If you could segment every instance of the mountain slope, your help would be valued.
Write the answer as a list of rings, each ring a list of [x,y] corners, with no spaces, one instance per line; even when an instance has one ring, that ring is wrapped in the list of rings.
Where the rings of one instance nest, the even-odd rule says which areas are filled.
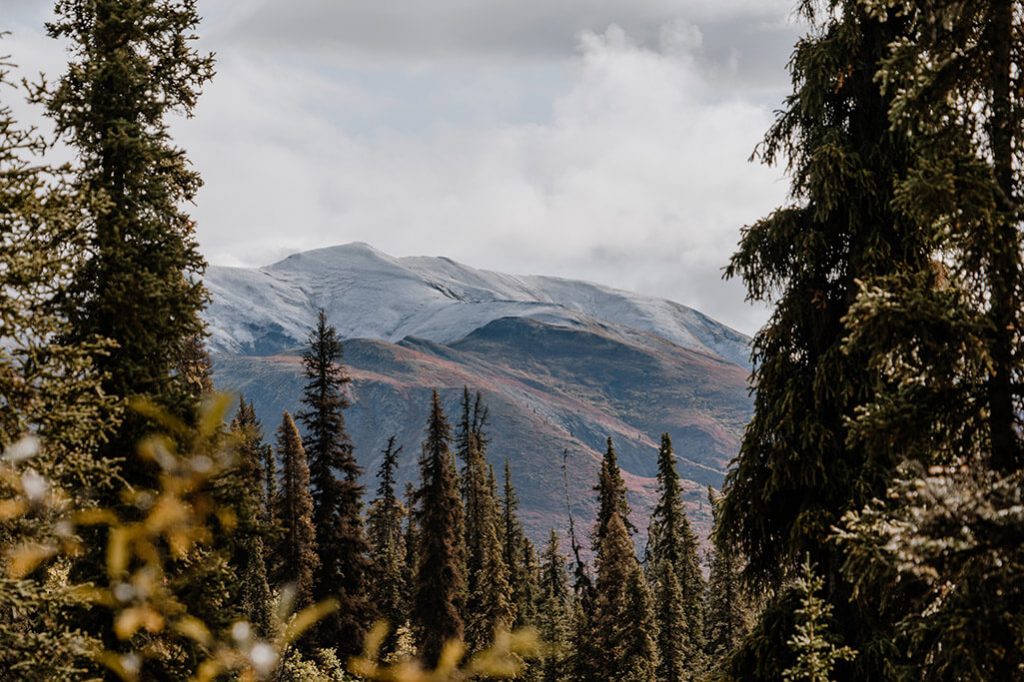
[[[566,498],[584,528],[593,513],[591,491],[606,436],[614,437],[641,528],[653,492],[657,438],[665,430],[673,435],[698,527],[706,527],[710,517],[703,501],[705,485],[719,485],[751,410],[746,384],[747,338],[682,305],[586,283],[543,277],[517,277],[473,269],[442,258],[391,258],[361,243],[299,254],[262,269],[211,268],[207,280],[214,298],[208,313],[217,386],[243,392],[254,404],[269,434],[285,408],[295,410],[301,386],[300,347],[320,305],[346,341],[345,362],[353,378],[353,406],[346,414],[361,463],[372,476],[386,438],[394,433],[405,447],[399,478],[413,480],[431,389],[440,388],[450,415],[454,417],[463,385],[482,390],[492,411],[490,460],[499,471],[504,458],[510,459],[529,532],[538,539],[552,526],[566,526]]]

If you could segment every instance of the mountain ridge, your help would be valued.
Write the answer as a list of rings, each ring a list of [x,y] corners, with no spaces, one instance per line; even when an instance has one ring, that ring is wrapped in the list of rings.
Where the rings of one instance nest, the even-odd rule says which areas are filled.
[[[456,415],[463,387],[481,391],[492,411],[489,458],[497,470],[509,458],[522,503],[524,521],[532,537],[540,540],[550,527],[566,528],[569,509],[585,527],[593,513],[592,487],[607,436],[614,439],[639,525],[652,504],[658,435],[667,431],[673,436],[687,490],[686,500],[699,529],[706,531],[711,519],[704,498],[706,485],[719,486],[752,409],[747,388],[749,340],[740,333],[680,304],[585,282],[539,276],[516,276],[475,269],[445,258],[412,257],[397,259],[359,243],[295,254],[264,268],[211,268],[206,280],[214,299],[206,314],[211,333],[210,346],[218,388],[242,392],[254,405],[268,435],[276,425],[283,409],[296,410],[302,386],[300,353],[321,305],[344,340],[344,362],[352,378],[352,405],[345,416],[369,483],[388,435],[397,435],[406,449],[399,466],[399,480],[413,480],[431,390],[438,388],[450,417]]]

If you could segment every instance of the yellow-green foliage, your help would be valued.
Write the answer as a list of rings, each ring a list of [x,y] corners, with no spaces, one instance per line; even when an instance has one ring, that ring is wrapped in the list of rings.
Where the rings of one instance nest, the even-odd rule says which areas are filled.
[[[231,532],[237,523],[235,511],[216,500],[215,479],[234,466],[234,441],[224,434],[223,423],[231,398],[214,396],[203,405],[196,425],[190,428],[147,403],[135,404],[135,409],[162,426],[164,433],[146,438],[138,447],[138,456],[156,466],[158,486],[152,490],[138,490],[124,483],[118,510],[92,507],[31,468],[45,445],[29,437],[8,448],[0,462],[0,482],[5,492],[0,501],[0,523],[11,529],[30,517],[43,521],[31,526],[33,533],[7,534],[12,540],[4,550],[5,588],[19,588],[26,617],[53,616],[53,605],[89,607],[108,618],[116,643],[106,646],[84,635],[68,637],[54,654],[68,661],[59,679],[85,679],[88,671],[98,675],[105,668],[127,682],[146,679],[146,661],[178,656],[186,644],[203,652],[189,679],[202,682],[231,677],[246,682],[272,679],[334,682],[352,679],[332,651],[322,651],[315,660],[303,659],[290,644],[338,606],[326,601],[290,615],[294,593],[286,587],[278,597],[274,635],[263,639],[246,620],[235,620],[228,628],[216,629],[189,612],[178,592],[184,585],[167,574],[169,564],[205,557],[220,536]],[[394,682],[435,682],[487,678],[514,678],[522,670],[524,659],[538,656],[540,648],[534,632],[499,633],[493,646],[463,661],[465,649],[461,642],[449,642],[435,671],[424,670],[412,657],[382,664],[378,655],[388,628],[381,623],[368,637],[364,655],[349,662],[350,672],[364,679]],[[98,551],[105,555],[105,581],[100,584],[75,584],[67,567]],[[106,547],[91,547],[81,538],[99,536],[80,532],[91,527],[105,528]]]
[[[443,649],[435,669],[431,670],[424,669],[419,662],[411,658],[388,664],[381,663],[379,659],[380,648],[388,633],[389,627],[385,622],[378,622],[368,635],[364,654],[350,661],[350,671],[359,677],[377,682],[452,682],[475,679],[514,679],[522,673],[525,660],[540,657],[543,648],[538,639],[536,631],[528,628],[513,632],[498,631],[491,646],[465,660],[466,646],[460,641],[449,641]]]
[[[203,406],[196,426],[191,429],[144,403],[135,407],[175,437],[156,434],[139,445],[139,456],[159,468],[158,487],[154,490],[137,490],[125,485],[121,493],[123,510],[89,508],[30,468],[38,443],[29,439],[9,449],[0,465],[0,475],[10,494],[0,501],[0,519],[8,525],[43,508],[51,528],[34,539],[28,537],[7,548],[4,555],[8,580],[22,580],[60,567],[62,563],[98,551],[106,551],[106,584],[50,583],[46,590],[62,592],[72,602],[93,606],[109,616],[115,638],[124,646],[109,649],[92,640],[81,653],[128,682],[143,678],[147,659],[171,656],[178,646],[190,640],[205,654],[190,678],[198,681],[213,680],[232,671],[244,682],[271,678],[289,644],[335,607],[324,602],[282,620],[273,638],[259,639],[250,624],[239,619],[224,631],[216,631],[188,612],[175,590],[181,584],[167,579],[166,565],[203,554],[213,543],[216,534],[232,531],[236,518],[233,510],[217,503],[210,490],[213,479],[233,465],[232,446],[221,431],[230,398],[218,395]],[[106,527],[106,550],[85,546],[78,531],[89,526]],[[287,613],[288,592],[280,597],[279,610]]]

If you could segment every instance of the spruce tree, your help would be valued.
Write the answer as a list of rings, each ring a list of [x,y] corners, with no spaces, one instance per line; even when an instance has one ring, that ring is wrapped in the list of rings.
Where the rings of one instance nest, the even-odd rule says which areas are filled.
[[[404,596],[406,604],[411,604],[415,598],[417,577],[419,568],[420,549],[419,534],[417,524],[417,516],[416,488],[412,482],[407,482],[405,490],[406,522],[405,520],[403,577],[405,588]],[[407,616],[411,616],[411,608],[407,608]]]
[[[518,497],[512,480],[510,464],[506,459],[504,467],[504,481],[502,503],[502,533],[503,553],[513,591],[512,595],[515,619],[514,624],[519,627],[533,624],[537,588],[536,583],[536,558],[532,545],[526,536],[521,522],[518,516]]]
[[[788,641],[797,658],[794,665],[785,671],[782,679],[787,682],[831,682],[832,672],[837,662],[854,658],[856,653],[847,646],[837,646],[829,631],[832,607],[818,595],[825,582],[815,574],[809,560],[806,560],[795,583],[795,587],[801,598],[801,606],[796,612],[798,619],[796,631]]]
[[[231,538],[232,551],[231,562],[239,579],[238,599],[243,614],[261,636],[268,637],[273,635],[271,596],[267,573],[266,541],[274,538],[264,494],[264,476],[263,465],[268,447],[263,441],[261,426],[251,403],[247,403],[242,396],[236,415],[231,424],[231,430],[236,439],[237,465],[224,482],[235,489],[237,525]]]
[[[294,589],[296,609],[314,604],[313,587],[314,575],[318,569],[319,559],[316,549],[315,529],[313,525],[313,502],[309,489],[309,467],[304,447],[296,425],[290,414],[285,411],[278,432],[277,449],[284,468],[278,515],[283,527],[283,535],[280,551],[280,582],[292,585]]]
[[[675,589],[670,583],[676,582],[682,603],[658,611],[659,618],[669,618],[672,622],[659,620],[663,667],[684,665],[687,680],[697,674],[702,668],[704,614],[703,603],[705,587],[698,554],[698,541],[685,511],[680,480],[675,464],[675,458],[670,437],[667,433],[662,435],[658,458],[658,482],[659,498],[652,513],[648,538],[647,563],[654,571],[654,589],[661,603],[674,598],[667,595]],[[670,656],[666,652],[666,646],[678,654]],[[669,563],[668,570],[660,564]],[[664,679],[681,679],[676,677],[664,677]]]
[[[907,171],[909,136],[889,124],[892,95],[883,94],[877,75],[891,44],[900,38],[906,25],[901,12],[854,0],[834,0],[824,3],[800,3],[801,12],[813,28],[796,46],[790,65],[794,89],[757,153],[767,163],[786,158],[791,180],[791,202],[745,230],[725,274],[744,279],[750,299],[774,302],[772,317],[753,339],[755,411],[727,480],[719,532],[746,557],[747,578],[781,597],[783,583],[808,552],[823,574],[825,598],[835,607],[842,638],[868,654],[835,670],[839,679],[876,679],[899,654],[874,593],[859,593],[841,576],[842,552],[827,539],[843,513],[883,494],[898,461],[889,447],[868,448],[850,438],[850,424],[878,387],[880,375],[869,370],[870,352],[846,347],[850,312],[863,280],[928,264],[927,244],[894,208],[897,182]],[[779,679],[790,654],[785,642],[792,613],[768,607],[748,658],[758,666],[738,673],[745,679]]]
[[[897,181],[893,206],[913,228],[913,238],[929,244],[930,261],[923,266],[904,265],[896,272],[867,278],[849,316],[848,352],[868,354],[871,368],[880,378],[878,392],[855,416],[850,439],[870,451],[881,450],[903,464],[889,491],[846,517],[841,548],[848,552],[844,573],[861,594],[878,595],[893,607],[884,616],[894,624],[900,648],[911,652],[904,668],[917,677],[941,679],[1008,679],[1019,675],[1024,661],[1019,644],[1024,636],[1024,597],[1018,587],[1024,580],[1019,542],[1024,524],[1020,510],[1020,483],[1024,475],[1022,300],[1024,293],[1021,204],[1024,185],[1019,153],[1024,140],[1024,114],[1020,90],[1024,56],[1020,1],[894,3],[907,27],[901,40],[892,42],[877,77],[892,102],[889,111],[892,128],[911,138],[909,171]],[[862,653],[870,653],[858,641],[843,637]],[[887,2],[870,8],[883,17]]]
[[[623,480],[611,437],[608,437],[606,450],[600,467],[598,484],[594,489],[598,494],[598,517],[593,536],[593,545],[595,553],[605,534],[609,520],[613,513],[618,513],[628,532],[635,533],[636,529],[629,520],[630,510],[628,503],[626,486]]]
[[[449,640],[461,640],[465,631],[462,616],[466,596],[464,528],[463,510],[454,458],[450,450],[451,429],[443,410],[437,390],[432,393],[431,410],[427,426],[427,437],[423,445],[420,461],[421,484],[416,496],[417,505],[415,513],[419,530],[418,547],[419,560],[416,581],[413,615],[415,634],[421,656],[430,667],[436,664],[444,646]]]
[[[652,572],[655,607],[655,617],[658,624],[658,644],[659,656],[658,679],[667,682],[676,682],[693,679],[700,668],[700,651],[694,651],[687,647],[679,633],[685,633],[687,628],[687,614],[684,607],[685,597],[671,561],[663,560],[655,564]]]
[[[541,662],[534,667],[540,668],[538,678],[544,682],[565,682],[571,679],[572,600],[568,587],[566,572],[566,558],[561,554],[557,532],[553,528],[541,559],[539,589],[539,599],[537,605],[537,626],[541,640],[545,643],[546,648]]]
[[[708,660],[715,666],[721,666],[734,652],[749,629],[749,609],[741,583],[742,561],[729,538],[719,531],[721,501],[709,486],[708,499],[713,511],[714,525],[712,536],[713,544],[709,561],[709,576],[705,601],[705,644]]]
[[[648,586],[635,555],[631,538],[617,510],[613,510],[607,520],[604,534],[598,547],[595,610],[590,624],[597,670],[606,679],[653,682],[657,679],[658,659],[657,637],[658,627]]]
[[[303,360],[306,382],[301,399],[305,409],[297,415],[305,430],[305,441],[310,463],[310,482],[314,506],[313,518],[319,562],[314,578],[313,596],[316,601],[334,597],[340,603],[339,609],[317,625],[314,637],[321,647],[334,647],[344,657],[360,653],[367,629],[374,616],[367,595],[367,577],[370,569],[368,555],[369,549],[362,526],[362,485],[358,482],[362,472],[355,458],[351,441],[346,429],[343,412],[349,405],[345,391],[350,381],[341,364],[342,346],[335,329],[327,323],[325,311],[320,309],[315,327],[310,334]]]
[[[79,222],[82,202],[87,200],[56,171],[47,167],[39,155],[46,149],[42,139],[16,122],[7,95],[14,91],[8,79],[6,59],[0,57],[0,354],[0,446],[8,465],[37,481],[45,481],[75,493],[75,501],[87,506],[114,480],[115,466],[95,456],[98,445],[112,426],[110,407],[103,398],[98,373],[90,358],[103,349],[103,343],[60,343],[69,330],[60,310],[59,297],[84,255]],[[0,577],[0,666],[12,679],[75,680],[95,670],[88,654],[97,643],[68,619],[68,612],[77,606],[64,589],[43,579],[42,570],[18,580],[4,572]],[[0,542],[6,549],[52,542],[52,517],[43,507],[19,519],[6,517],[0,528]],[[12,481],[0,483],[0,492],[6,504],[13,501]],[[19,450],[25,458],[19,463],[14,455]]]
[[[149,0],[57,0],[54,20],[46,26],[51,37],[69,42],[69,68],[50,91],[40,92],[59,135],[75,153],[76,183],[82,193],[97,199],[85,206],[84,234],[89,252],[64,295],[69,341],[79,343],[98,338],[109,339],[115,345],[93,358],[103,376],[103,391],[122,402],[140,395],[185,418],[191,417],[198,401],[196,373],[180,371],[193,364],[204,329],[199,314],[207,297],[201,278],[205,265],[196,245],[194,222],[181,208],[193,200],[202,182],[181,148],[174,147],[169,134],[170,116],[190,116],[201,90],[213,74],[213,59],[192,47],[200,19],[193,0],[154,3]],[[126,410],[120,424],[100,450],[101,455],[125,459],[121,474],[132,485],[151,484],[152,473],[139,459],[130,457],[138,440],[151,428],[139,414]]]
[[[388,440],[377,475],[379,481],[376,498],[370,507],[367,522],[367,534],[370,545],[373,568],[370,595],[377,611],[389,624],[392,630],[382,646],[383,653],[391,653],[396,648],[396,630],[405,623],[407,616],[406,551],[403,525],[407,512],[396,493],[396,474],[401,447],[396,445],[395,437],[391,436]]]
[[[501,538],[501,519],[486,456],[487,437],[484,431],[488,413],[479,392],[472,400],[468,388],[463,388],[462,415],[456,437],[459,458],[463,461],[463,473],[461,479],[465,518],[467,597],[463,619],[466,626],[466,642],[471,652],[481,650],[491,643],[497,628],[511,628],[514,610],[507,563]]]

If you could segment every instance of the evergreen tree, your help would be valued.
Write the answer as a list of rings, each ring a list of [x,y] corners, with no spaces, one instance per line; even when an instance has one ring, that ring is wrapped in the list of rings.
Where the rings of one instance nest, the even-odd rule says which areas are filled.
[[[269,525],[269,517],[264,496],[264,476],[263,465],[268,447],[263,441],[261,426],[251,403],[247,403],[243,398],[239,398],[239,407],[230,428],[236,439],[237,465],[224,482],[237,490],[235,508],[238,518],[238,524],[231,539],[233,547],[231,562],[240,579],[238,598],[242,613],[262,637],[273,636],[270,589],[267,574],[267,561],[265,540],[274,538],[273,530]]]
[[[658,627],[648,586],[635,555],[632,542],[618,511],[614,509],[607,520],[604,535],[598,548],[597,565],[596,597],[591,627],[597,669],[605,679],[653,682],[657,679],[658,659],[657,641]]]
[[[664,560],[654,565],[653,572],[653,584],[655,604],[655,615],[658,625],[658,640],[659,658],[658,679],[668,682],[677,682],[683,680],[694,679],[694,673],[700,670],[700,651],[694,652],[687,647],[679,633],[685,632],[687,627],[687,615],[684,608],[685,600],[682,588],[670,561]]]
[[[912,138],[910,170],[897,184],[894,204],[931,248],[929,265],[867,279],[849,318],[851,351],[871,354],[871,367],[883,378],[877,395],[856,417],[851,436],[866,449],[882,448],[904,463],[890,490],[846,518],[842,547],[849,553],[844,573],[860,593],[879,594],[895,607],[886,619],[895,622],[900,644],[910,650],[909,674],[931,679],[1008,679],[1020,676],[1024,635],[1024,565],[1019,548],[1024,526],[1020,504],[1020,483],[1024,475],[1024,381],[1022,229],[1024,114],[1021,95],[1024,43],[1020,1],[939,2],[895,4],[908,24],[904,39],[892,43],[878,78],[893,99],[889,114],[894,129]]]
[[[536,559],[532,545],[526,536],[521,522],[518,516],[518,497],[511,476],[510,462],[506,459],[504,469],[504,487],[502,501],[502,538],[504,559],[507,566],[513,591],[512,595],[515,619],[514,624],[518,627],[533,624],[535,603],[537,594],[536,579]]]
[[[598,518],[593,537],[593,547],[596,552],[605,534],[609,520],[613,513],[618,513],[628,532],[635,533],[636,529],[629,520],[630,510],[628,503],[626,486],[623,480],[611,437],[608,437],[606,451],[601,464],[598,483],[594,489],[598,494]]]
[[[466,623],[466,641],[471,651],[484,649],[492,642],[496,631],[512,628],[515,612],[514,591],[510,583],[510,572],[505,558],[501,532],[503,524],[496,496],[493,470],[487,468],[483,457],[470,454],[475,470],[471,474],[475,485],[484,484],[473,493],[478,505],[477,531],[481,535],[472,541],[480,555],[474,562],[468,562],[469,583],[472,587],[468,593]],[[471,540],[467,532],[467,544]]]
[[[698,541],[685,511],[680,480],[670,437],[668,433],[662,435],[658,459],[658,479],[659,497],[652,513],[648,540],[647,563],[654,571],[654,588],[659,601],[658,617],[670,620],[659,620],[663,672],[662,679],[690,679],[703,669],[702,655],[704,643],[704,612],[703,605],[705,586],[698,555]],[[676,606],[674,592],[678,587],[680,603]],[[683,677],[676,676],[676,668],[687,671]],[[666,647],[674,651],[671,656],[666,651]]]
[[[384,654],[393,652],[396,645],[396,630],[405,623],[407,616],[406,597],[408,590],[405,567],[406,557],[405,539],[402,526],[406,516],[406,509],[396,495],[396,482],[395,477],[402,446],[396,446],[394,435],[388,439],[377,475],[379,481],[376,500],[372,504],[368,513],[367,533],[370,544],[373,570],[370,594],[379,614],[387,621],[393,630],[381,647]]]
[[[843,638],[867,654],[835,670],[838,678],[879,679],[888,661],[900,657],[873,593],[859,593],[841,576],[842,552],[827,538],[843,513],[883,494],[898,461],[889,447],[868,448],[850,438],[849,425],[879,385],[879,375],[869,370],[869,352],[845,347],[850,312],[862,281],[907,267],[922,268],[928,263],[927,241],[911,229],[893,206],[897,181],[907,172],[908,136],[889,124],[892,95],[883,94],[876,76],[891,45],[907,27],[903,13],[856,0],[831,0],[825,3],[799,3],[813,30],[797,44],[790,65],[794,88],[758,153],[768,163],[786,157],[791,178],[791,203],[746,229],[726,275],[743,277],[750,299],[775,302],[773,315],[753,340],[755,414],[744,435],[735,467],[728,474],[719,532],[745,555],[747,577],[781,598],[783,583],[807,553],[822,572],[825,599],[835,607]],[[778,679],[791,653],[785,643],[792,613],[767,607],[758,636],[750,640],[750,659],[759,669],[738,672],[743,679]]]
[[[369,549],[362,526],[362,485],[358,482],[362,472],[353,453],[353,447],[345,426],[343,411],[349,404],[345,391],[350,380],[341,365],[342,346],[335,329],[327,323],[325,312],[320,309],[316,326],[310,334],[303,360],[306,382],[302,399],[305,408],[298,416],[306,431],[305,441],[310,462],[310,481],[314,505],[313,518],[319,562],[314,578],[313,596],[316,602],[331,597],[339,600],[340,608],[317,625],[315,638],[322,647],[334,647],[345,658],[361,651],[367,628],[373,617],[367,594],[367,576],[370,570],[368,554]]]
[[[154,3],[149,0],[57,0],[54,20],[46,26],[50,37],[70,41],[69,69],[50,92],[40,92],[60,136],[76,153],[77,184],[83,194],[98,198],[86,206],[84,230],[89,255],[64,293],[65,308],[70,324],[66,339],[79,343],[102,337],[115,343],[109,350],[93,357],[103,376],[103,392],[122,401],[141,395],[182,417],[192,417],[203,382],[184,368],[195,367],[205,329],[199,315],[207,296],[201,278],[205,265],[196,245],[194,222],[181,208],[193,199],[202,182],[183,151],[170,142],[169,115],[190,115],[205,82],[213,75],[213,59],[192,47],[199,19],[194,0]],[[150,427],[142,416],[129,410],[99,453],[121,459],[134,452],[136,443]],[[133,485],[152,483],[152,473],[141,459],[128,457],[122,466],[122,476]]]
[[[471,652],[484,649],[493,641],[496,632],[510,629],[513,623],[514,605],[512,601],[512,588],[509,583],[509,573],[503,557],[502,546],[498,536],[499,518],[496,500],[490,497],[486,500],[480,529],[483,535],[480,544],[482,557],[475,576],[476,592],[470,592],[467,601],[466,642]]]
[[[450,449],[451,431],[436,390],[432,394],[431,410],[420,462],[421,485],[416,496],[417,505],[415,513],[420,535],[418,541],[419,560],[413,609],[413,620],[420,654],[428,665],[435,666],[446,641],[463,638],[464,626],[461,616],[466,595],[464,528],[463,512],[455,463]]]
[[[43,141],[16,122],[6,96],[12,91],[5,58],[0,57],[0,447],[7,467],[18,467],[27,480],[72,490],[83,506],[92,504],[99,492],[114,483],[114,464],[93,456],[111,426],[111,410],[100,389],[100,377],[90,358],[105,348],[102,343],[64,343],[59,341],[69,330],[60,312],[59,297],[83,257],[84,245],[79,228],[81,203],[87,200],[58,173],[42,164]],[[88,652],[98,643],[76,628],[67,613],[76,606],[62,587],[46,581],[43,570],[18,579],[4,571],[0,576],[0,667],[14,680],[77,680],[94,669]],[[0,542],[8,552],[19,546],[41,546],[54,540],[49,530],[54,520],[43,506],[18,520],[6,514],[0,528]],[[16,487],[8,479],[0,484],[0,495],[6,505],[12,503]]]
[[[313,589],[313,577],[318,568],[319,557],[316,551],[315,530],[313,524],[313,502],[309,489],[309,467],[302,441],[294,421],[289,413],[285,411],[278,433],[277,447],[284,469],[278,516],[283,526],[283,537],[280,552],[281,581],[294,586],[296,608],[302,608],[314,603]]]
[[[708,499],[714,515],[713,546],[709,561],[710,567],[705,603],[706,622],[705,627],[706,638],[705,643],[708,660],[719,666],[732,655],[749,629],[749,612],[741,582],[742,562],[729,538],[719,531],[721,502],[709,486]]]
[[[838,661],[855,658],[855,652],[848,647],[835,645],[829,632],[832,607],[818,595],[824,585],[824,581],[814,574],[810,561],[806,560],[796,581],[795,586],[801,597],[801,606],[796,612],[798,623],[795,634],[790,638],[789,643],[797,657],[797,662],[783,673],[784,681],[830,682],[833,668]]]
[[[540,668],[538,678],[544,682],[565,682],[571,679],[572,604],[566,576],[566,559],[560,552],[559,537],[553,528],[541,560],[539,588],[540,592],[537,608],[537,626],[541,640],[545,643],[546,648],[542,661],[533,667]]]
[[[405,490],[406,521],[405,525],[404,546],[405,553],[403,567],[403,577],[405,588],[404,596],[406,604],[411,604],[415,598],[416,586],[416,580],[419,568],[420,548],[419,535],[416,520],[418,516],[416,512],[416,489],[412,482],[407,482]],[[411,617],[411,609],[407,608],[407,615]]]
[[[462,414],[456,438],[459,458],[463,460],[462,491],[465,513],[465,533],[467,589],[466,611],[463,617],[466,627],[466,642],[471,652],[488,647],[497,629],[512,627],[513,607],[508,568],[501,539],[501,520],[485,449],[488,441],[484,432],[487,416],[480,392],[472,401],[467,387],[463,389]]]

